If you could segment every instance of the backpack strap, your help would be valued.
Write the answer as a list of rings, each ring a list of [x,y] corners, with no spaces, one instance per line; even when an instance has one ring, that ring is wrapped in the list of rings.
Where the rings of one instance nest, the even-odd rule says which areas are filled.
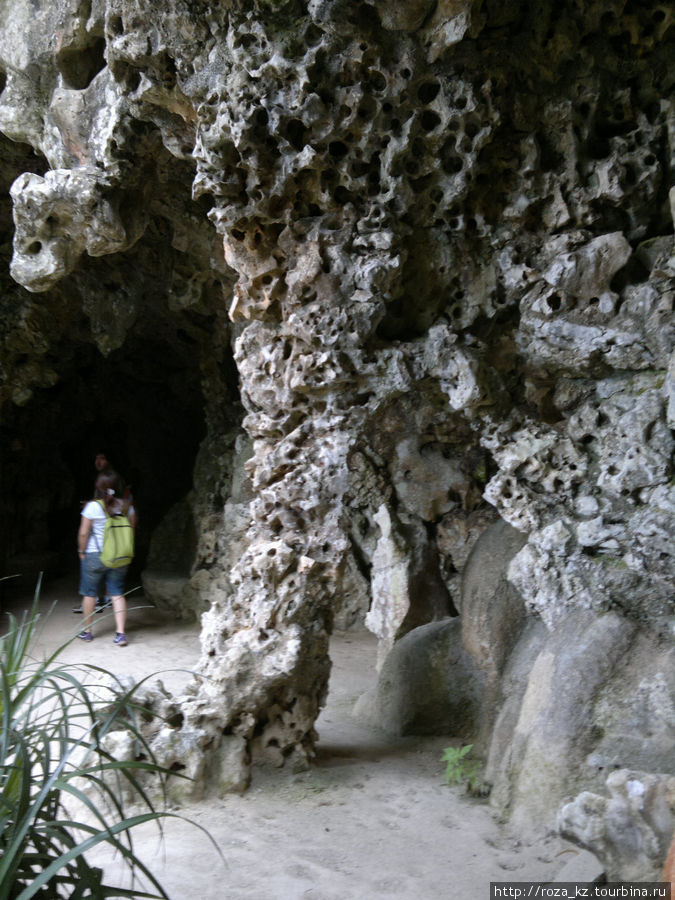
[[[92,534],[98,549],[99,555],[103,552],[103,548],[99,544],[95,531],[92,523]],[[101,507],[106,517],[106,519],[109,518],[107,511],[105,507],[104,501],[100,499],[95,500]]]

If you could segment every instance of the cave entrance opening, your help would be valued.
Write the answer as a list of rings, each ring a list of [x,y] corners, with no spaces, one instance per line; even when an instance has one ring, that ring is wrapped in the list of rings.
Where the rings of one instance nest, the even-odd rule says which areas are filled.
[[[23,408],[13,407],[3,416],[0,462],[2,468],[3,574],[15,574],[32,579],[41,569],[46,575],[71,576],[76,590],[77,569],[76,538],[82,501],[91,498],[96,474],[93,458],[101,450],[130,485],[138,511],[137,554],[131,569],[129,584],[140,584],[140,573],[147,558],[152,533],[171,507],[191,490],[197,452],[206,432],[205,415],[197,342],[177,328],[170,339],[129,334],[123,346],[104,357],[93,344],[72,344],[59,348],[59,381],[51,388],[38,390]]]

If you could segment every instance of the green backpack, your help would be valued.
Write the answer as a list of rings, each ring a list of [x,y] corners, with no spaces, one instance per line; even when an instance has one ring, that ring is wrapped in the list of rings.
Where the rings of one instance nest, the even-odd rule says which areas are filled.
[[[134,529],[126,515],[109,516],[103,501],[99,500],[101,506],[106,515],[106,520],[104,528],[103,545],[100,556],[101,561],[107,568],[117,568],[127,565],[132,561],[134,554]]]

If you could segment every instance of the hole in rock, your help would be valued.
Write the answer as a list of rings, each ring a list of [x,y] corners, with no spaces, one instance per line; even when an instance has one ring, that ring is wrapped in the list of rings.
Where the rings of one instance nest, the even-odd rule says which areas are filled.
[[[125,87],[128,92],[132,93],[136,91],[140,85],[141,77],[140,72],[124,61],[120,60],[116,60],[111,66],[115,80],[119,82]]]
[[[540,133],[537,136],[540,152],[540,159],[541,167],[544,172],[556,171],[562,162],[562,157],[553,143],[546,137]]]
[[[450,152],[443,154],[442,152],[442,167],[444,172],[449,175],[458,174],[463,168],[463,160],[457,155]]]
[[[305,29],[304,38],[305,42],[308,47],[313,47],[320,43],[323,37],[323,33],[317,26],[312,23]]]
[[[338,159],[343,157],[347,155],[348,151],[348,147],[344,142],[340,141],[333,141],[329,143],[328,148],[329,152],[334,158]]]
[[[254,112],[253,119],[256,125],[264,126],[268,123],[269,119],[269,115],[266,109],[260,107]]]
[[[338,205],[343,206],[353,201],[354,197],[352,193],[343,185],[338,185],[338,186],[333,193],[333,198]]]
[[[440,84],[436,81],[431,82],[426,82],[420,85],[417,92],[420,102],[424,104],[431,103],[436,98],[440,91]]]
[[[302,121],[298,119],[290,119],[287,124],[285,131],[287,140],[296,151],[301,152],[305,145],[307,129]]]
[[[379,70],[371,69],[368,73],[368,83],[373,91],[379,93],[383,92],[387,86],[387,82],[385,77]]]
[[[106,66],[105,55],[105,41],[104,37],[98,37],[88,48],[70,49],[62,49],[57,56],[57,65],[66,87],[77,90],[82,90],[87,88],[97,74]]]
[[[78,560],[75,549],[82,502],[93,497],[96,472],[93,458],[102,451],[131,487],[140,522],[136,535],[136,556],[127,580],[128,588],[140,583],[140,573],[147,561],[151,535],[169,511],[191,491],[196,455],[206,431],[197,342],[180,329],[158,329],[157,336],[130,335],[122,347],[103,357],[94,345],[73,342],[54,348],[52,359],[60,378],[52,388],[36,390],[25,407],[6,406],[0,431],[0,468],[3,472],[2,511],[5,533],[0,544],[2,569],[29,577],[43,569],[47,577],[69,575],[76,584]],[[194,539],[188,523],[183,530],[192,540],[177,540],[169,554],[174,572],[188,572],[194,556]]]
[[[437,113],[431,110],[424,110],[420,118],[420,123],[423,130],[427,132],[430,132],[436,129],[441,123],[441,118]]]
[[[234,47],[236,48],[240,46],[246,49],[257,44],[257,38],[254,34],[248,33],[242,33],[234,37]]]
[[[363,119],[369,119],[374,117],[377,112],[377,103],[371,96],[365,96],[360,103],[358,108],[357,115]]]

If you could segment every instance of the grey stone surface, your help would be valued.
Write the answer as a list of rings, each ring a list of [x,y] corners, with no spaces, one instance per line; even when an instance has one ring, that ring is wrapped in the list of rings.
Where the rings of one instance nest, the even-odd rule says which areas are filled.
[[[488,526],[475,543],[462,572],[461,597],[460,605],[462,646],[471,657],[474,665],[481,675],[482,686],[480,710],[475,723],[473,739],[476,752],[487,753],[495,723],[506,694],[501,683],[503,672],[514,648],[527,624],[525,604],[517,589],[506,579],[510,562],[526,541],[526,537],[502,520]]]
[[[512,653],[499,685],[504,699],[491,738],[485,777],[493,785],[491,803],[525,833],[542,825],[555,828],[554,812],[584,786],[593,793],[619,782],[613,772],[627,770],[633,763],[659,775],[660,780],[672,778],[675,759],[675,690],[672,639],[662,631],[644,631],[614,612],[598,616],[591,613],[569,615],[548,636],[540,623],[530,622]],[[599,844],[580,841],[608,866],[610,880],[641,878],[629,867],[617,868],[620,851],[610,851]],[[650,857],[652,869],[663,863],[666,823],[659,826],[662,833]],[[622,815],[627,829],[643,827],[630,821],[628,806]],[[575,816],[587,807],[582,793],[575,808]]]
[[[490,752],[488,775],[493,784],[492,802],[524,832],[554,821],[554,812],[576,784],[590,784],[599,781],[599,773],[584,757],[593,740],[594,707],[597,693],[611,677],[623,655],[629,650],[636,626],[617,614],[609,613],[601,617],[591,612],[579,611],[566,619],[538,645],[535,658],[527,673],[525,692],[511,715],[512,732],[505,737],[498,724],[495,730],[501,753]]]
[[[431,623],[416,628],[398,641],[386,659],[376,687],[357,701],[354,713],[387,732],[395,735],[418,734],[444,734],[469,738],[478,725],[484,677],[462,645],[459,619]]]
[[[510,561],[525,543],[526,537],[503,521],[488,527],[475,544],[463,570],[461,599],[462,643],[481,669],[493,682],[497,680],[523,627],[525,618],[525,608],[521,597],[506,576]]]

